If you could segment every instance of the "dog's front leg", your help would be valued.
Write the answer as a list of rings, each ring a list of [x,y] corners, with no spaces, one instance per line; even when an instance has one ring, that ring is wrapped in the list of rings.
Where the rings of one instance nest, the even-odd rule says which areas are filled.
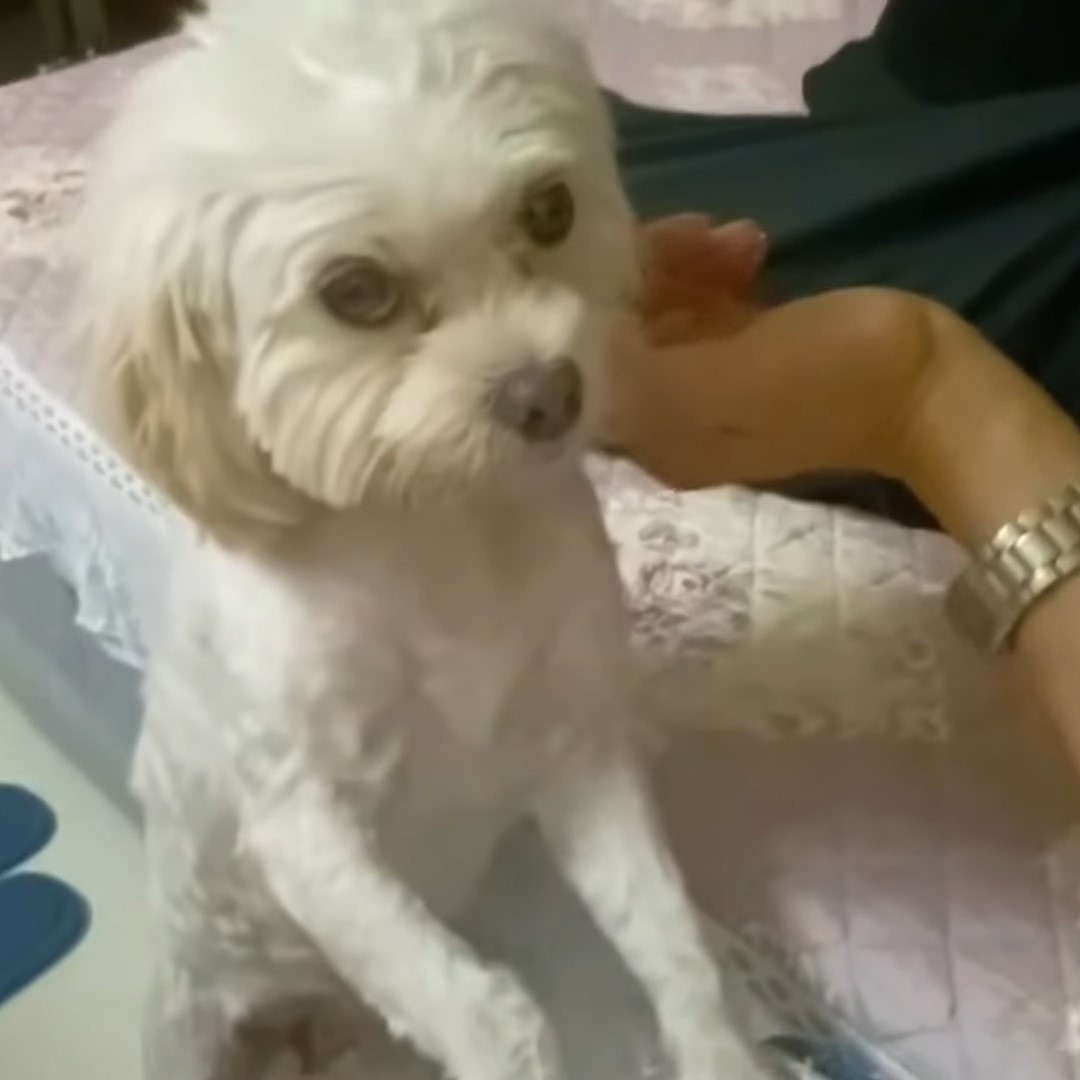
[[[650,792],[637,762],[621,747],[580,754],[567,761],[554,782],[546,787],[538,808],[540,824],[560,866],[597,921],[649,993],[680,1080],[757,1080],[766,1075],[739,1037],[724,1001],[720,976],[705,943],[698,920],[658,824]]]
[[[376,844],[336,802],[332,786],[306,780],[269,810],[262,809],[246,832],[271,889],[285,909],[322,950],[328,960],[366,1002],[380,1011],[394,1035],[406,1038],[458,1080],[555,1080],[559,1076],[552,1036],[538,1007],[509,974],[484,966],[467,945],[443,926],[381,861]]]

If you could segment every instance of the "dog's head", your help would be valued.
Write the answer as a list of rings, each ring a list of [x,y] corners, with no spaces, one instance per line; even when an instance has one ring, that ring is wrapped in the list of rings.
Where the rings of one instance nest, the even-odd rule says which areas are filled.
[[[538,469],[578,448],[597,405],[610,321],[634,285],[635,265],[631,222],[614,163],[608,120],[582,50],[570,32],[517,0],[221,0],[189,24],[191,45],[144,76],[106,140],[84,212],[85,277],[80,310],[86,347],[116,435],[135,463],[210,531],[233,543],[273,538],[320,509],[352,507],[368,497],[428,499]]]

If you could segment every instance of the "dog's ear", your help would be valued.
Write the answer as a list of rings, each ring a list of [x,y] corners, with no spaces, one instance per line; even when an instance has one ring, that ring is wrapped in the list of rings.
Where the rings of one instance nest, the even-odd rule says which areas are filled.
[[[305,519],[311,508],[306,499],[271,472],[265,457],[249,439],[233,406],[235,364],[229,284],[226,271],[228,242],[220,209],[167,183],[132,188],[106,173],[88,195],[79,232],[84,266],[76,314],[76,329],[96,410],[121,452],[199,524],[225,542],[236,545],[266,544]]]

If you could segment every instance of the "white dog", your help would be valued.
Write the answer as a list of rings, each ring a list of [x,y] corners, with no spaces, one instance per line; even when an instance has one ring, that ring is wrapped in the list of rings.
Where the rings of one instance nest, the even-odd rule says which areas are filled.
[[[320,1069],[338,1029],[374,1077],[394,1055],[434,1062],[456,1080],[555,1080],[561,1069],[547,1021],[516,978],[474,954],[448,927],[510,825],[534,815],[560,866],[650,994],[680,1080],[749,1080],[761,1070],[733,1031],[718,976],[657,824],[636,760],[635,703],[618,578],[580,455],[599,401],[610,325],[636,286],[633,227],[613,161],[609,124],[582,53],[568,32],[511,0],[222,0],[189,24],[189,45],[142,78],[105,144],[84,212],[88,261],[81,312],[93,369],[125,452],[201,526],[202,537],[179,559],[167,624],[156,647],[135,781],[146,811],[158,953],[147,1036],[147,1080],[231,1080],[263,1076],[283,1043]]]

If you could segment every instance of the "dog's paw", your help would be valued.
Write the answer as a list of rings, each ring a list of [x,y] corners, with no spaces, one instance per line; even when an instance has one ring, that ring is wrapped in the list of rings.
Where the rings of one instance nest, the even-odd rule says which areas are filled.
[[[472,1003],[462,1033],[463,1038],[454,1065],[454,1074],[462,1080],[560,1080],[561,1073],[555,1037],[543,1013],[515,977],[504,971],[493,971],[481,999]]]

